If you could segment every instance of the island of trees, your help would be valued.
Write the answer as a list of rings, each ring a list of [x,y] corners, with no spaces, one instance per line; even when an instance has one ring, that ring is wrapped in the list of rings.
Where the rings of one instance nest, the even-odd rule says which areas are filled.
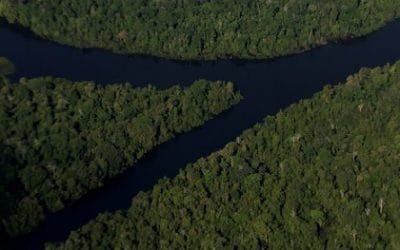
[[[114,213],[101,214],[94,220],[80,229],[71,233],[68,240],[59,245],[47,245],[48,249],[225,249],[400,249],[400,183],[398,179],[400,168],[400,63],[381,68],[364,69],[348,78],[346,83],[335,87],[328,86],[312,98],[298,103],[246,131],[223,149],[186,167],[173,179],[163,179],[150,191],[141,193],[134,198],[130,209]]]
[[[29,28],[38,35],[58,42],[83,48],[91,47],[109,49],[119,53],[138,54],[148,54],[161,57],[184,59],[210,59],[230,57],[245,58],[270,58],[297,52],[332,41],[360,36],[375,30],[400,15],[400,1],[396,0],[256,0],[201,0],[137,0],[133,1],[119,0],[42,0],[38,1],[28,0],[0,0],[0,15],[12,23],[17,23]]]
[[[143,87],[134,87],[129,84],[115,84],[103,86],[90,82],[73,82],[63,79],[48,77],[29,79],[22,78],[18,83],[12,83],[5,77],[15,69],[5,58],[0,58],[0,223],[0,235],[16,236],[30,231],[42,221],[47,213],[61,210],[65,206],[83,196],[89,191],[102,186],[106,180],[121,173],[128,167],[133,165],[154,147],[172,138],[178,133],[182,133],[200,125],[240,101],[241,95],[235,91],[232,83],[212,82],[201,80],[186,88],[176,86],[163,90],[158,90],[151,86]]]

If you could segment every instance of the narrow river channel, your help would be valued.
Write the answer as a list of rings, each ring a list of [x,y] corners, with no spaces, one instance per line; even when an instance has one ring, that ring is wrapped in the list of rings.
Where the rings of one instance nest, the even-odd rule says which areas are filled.
[[[7,57],[15,63],[18,72],[13,76],[14,80],[23,77],[51,76],[67,78],[71,80],[92,80],[102,84],[108,84],[118,82],[130,82],[135,85],[140,86],[151,84],[161,88],[166,88],[174,84],[188,85],[197,79],[222,80],[232,81],[241,92],[245,99],[238,105],[207,123],[202,127],[182,135],[156,148],[135,166],[111,181],[103,188],[88,195],[73,205],[58,213],[50,215],[37,231],[18,240],[15,249],[42,249],[44,242],[65,240],[71,230],[75,230],[95,217],[98,213],[128,208],[132,199],[138,192],[149,190],[162,177],[173,177],[188,163],[219,149],[246,129],[261,121],[265,116],[274,114],[297,101],[311,96],[326,85],[344,81],[347,75],[357,72],[361,67],[373,67],[395,62],[400,59],[400,20],[396,20],[369,36],[349,42],[329,45],[299,54],[274,60],[258,61],[221,60],[209,62],[203,61],[182,62],[139,56],[123,56],[100,50],[83,50],[61,45],[35,37],[31,33],[17,27],[3,24],[0,28],[0,55]]]

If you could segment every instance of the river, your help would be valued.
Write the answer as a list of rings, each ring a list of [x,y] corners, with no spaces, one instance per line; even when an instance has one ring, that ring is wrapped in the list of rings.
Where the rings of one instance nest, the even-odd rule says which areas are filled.
[[[140,56],[124,56],[101,50],[84,50],[61,45],[37,37],[28,31],[15,26],[2,24],[0,28],[0,55],[11,59],[15,64],[18,71],[12,78],[46,76],[61,77],[76,81],[91,80],[101,84],[108,84],[118,82],[129,82],[137,86],[151,84],[159,88],[166,88],[175,84],[188,85],[197,79],[222,80],[232,81],[245,98],[241,103],[197,129],[185,134],[180,135],[152,151],[134,167],[110,181],[104,187],[89,194],[79,201],[60,212],[49,215],[44,223],[33,233],[18,240],[14,247],[18,249],[41,249],[44,242],[65,240],[71,230],[75,230],[95,217],[98,213],[128,208],[132,198],[140,191],[149,190],[162,177],[173,177],[188,163],[217,150],[268,115],[273,115],[298,100],[312,96],[326,85],[344,81],[348,75],[356,72],[363,67],[373,67],[395,62],[400,59],[400,19],[390,23],[380,30],[365,37],[342,43],[331,44],[299,54],[272,60],[243,61],[239,60],[196,61],[184,62]]]

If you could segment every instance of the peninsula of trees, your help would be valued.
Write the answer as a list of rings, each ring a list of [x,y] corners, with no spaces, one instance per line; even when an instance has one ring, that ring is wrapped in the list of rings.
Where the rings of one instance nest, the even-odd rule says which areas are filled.
[[[102,48],[125,54],[147,54],[162,57],[181,59],[211,59],[232,57],[239,58],[271,58],[298,52],[333,41],[364,35],[377,29],[400,15],[400,1],[394,0],[251,0],[137,0],[133,1],[119,0],[42,0],[38,1],[28,0],[0,0],[0,15],[9,21],[27,27],[40,36],[62,43],[82,48]]]
[[[197,249],[210,249],[400,249],[400,183],[398,179],[400,168],[400,63],[394,65],[371,69],[364,69],[348,78],[346,83],[335,87],[328,86],[312,98],[298,103],[246,131],[223,149],[186,167],[173,179],[162,179],[150,192],[142,192],[134,198],[130,209],[111,214],[106,213],[71,234],[67,241],[58,245],[48,245],[46,249]]]
[[[0,59],[0,222],[0,235],[8,234],[14,236],[29,232],[43,220],[46,213],[61,210],[65,206],[83,196],[89,191],[102,186],[110,178],[121,173],[128,167],[133,165],[154,147],[170,139],[179,133],[186,132],[210,119],[240,101],[241,95],[235,91],[232,83],[212,82],[201,80],[186,88],[175,86],[165,90],[158,90],[151,86],[143,87],[133,87],[129,84],[116,84],[101,86],[91,82],[71,82],[67,80],[48,77],[29,79],[22,78],[19,83],[10,83],[5,75],[11,72],[14,67],[5,59]]]
[[[15,72],[15,67],[12,62],[10,62],[7,58],[3,57],[0,57],[0,76],[4,77],[11,74]]]

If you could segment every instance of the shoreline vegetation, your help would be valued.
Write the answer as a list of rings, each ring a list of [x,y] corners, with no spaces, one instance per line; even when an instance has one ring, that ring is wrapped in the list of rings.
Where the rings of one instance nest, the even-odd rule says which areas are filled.
[[[15,69],[16,71],[14,64],[6,58],[4,57],[0,57],[0,76],[3,76],[5,79],[5,77],[14,73],[15,73]]]
[[[181,1],[136,1],[110,0],[82,1],[78,0],[64,1],[60,0],[22,1],[0,0],[0,15],[12,23],[16,23],[28,28],[41,37],[78,48],[101,48],[122,54],[145,55],[182,60],[213,60],[219,58],[254,59],[269,59],[301,52],[334,41],[362,36],[374,31],[390,21],[400,16],[400,2],[396,0],[372,0],[368,1],[350,0],[321,1],[313,0],[295,1],[291,0],[257,1],[234,0],[212,1],[208,0],[204,1],[189,0]]]
[[[400,247],[400,211],[398,207],[400,184],[398,179],[400,156],[400,61],[395,64],[371,69],[362,69],[359,73],[349,76],[345,83],[334,87],[328,86],[311,98],[300,101],[274,116],[269,116],[261,123],[246,131],[234,141],[229,143],[222,149],[187,166],[173,179],[164,178],[149,191],[140,193],[134,197],[130,208],[116,213],[104,213],[71,234],[64,243],[47,244],[47,250],[98,249],[152,249],[210,248],[291,249],[383,249]]]
[[[78,200],[90,191],[103,186],[107,180],[123,172],[127,168],[132,166],[154,147],[173,138],[177,134],[184,133],[201,125],[239,102],[242,98],[231,83],[200,80],[185,88],[176,86],[163,90],[159,90],[152,86],[142,87],[134,87],[128,83],[124,84],[98,85],[93,82],[74,82],[59,78],[45,77],[31,79],[21,78],[18,83],[11,83],[6,76],[14,71],[12,64],[5,58],[0,58],[0,149],[1,153],[0,158],[0,240],[6,233],[12,238],[32,231],[44,218],[47,213],[59,211],[74,201]]]

